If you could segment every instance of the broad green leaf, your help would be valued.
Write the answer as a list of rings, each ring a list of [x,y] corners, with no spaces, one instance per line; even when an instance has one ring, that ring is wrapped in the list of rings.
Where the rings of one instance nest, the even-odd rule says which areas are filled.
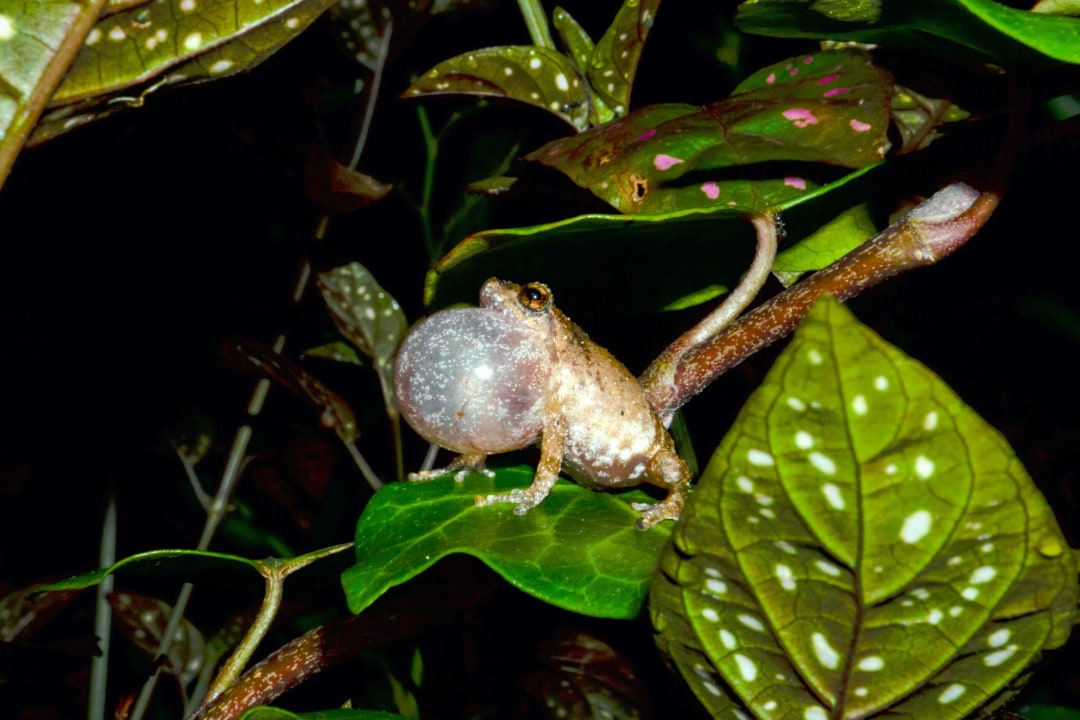
[[[590,105],[589,91],[571,59],[552,49],[534,46],[500,46],[476,50],[441,62],[418,79],[403,94],[408,97],[449,94],[500,97],[525,103],[546,110],[580,131],[589,127]]]
[[[456,484],[451,477],[420,483],[394,483],[381,488],[367,505],[358,523],[356,536],[357,564],[344,572],[342,580],[350,610],[358,614],[391,587],[411,579],[449,553],[464,553],[479,558],[513,585],[539,599],[574,612],[598,617],[633,618],[641,607],[661,549],[671,530],[667,522],[646,531],[637,530],[635,524],[640,514],[629,506],[631,501],[649,500],[641,490],[616,494],[595,492],[565,481],[557,483],[551,494],[537,507],[518,517],[508,503],[478,509],[473,498],[530,484],[534,470],[522,467],[499,470],[494,479],[475,474]]]
[[[214,79],[253,68],[309,26],[334,0],[165,0],[129,8],[101,18],[90,32],[49,104],[55,110],[44,118],[32,141],[41,142],[72,128],[125,107],[140,107],[147,95],[163,86]]]
[[[0,186],[4,180],[38,118],[104,5],[104,0],[86,0],[79,2],[29,0],[19,3],[9,2],[0,7]]]
[[[815,306],[758,391],[748,401],[707,468],[676,529],[653,584],[651,606],[661,647],[672,656],[696,695],[715,716],[739,708],[756,717],[962,719],[1005,691],[1042,651],[1063,645],[1071,629],[1078,594],[1076,563],[1050,509],[1004,440],[932,373],[859,324],[847,310],[828,298]]]
[[[820,38],[855,41],[910,48],[921,54],[945,55],[966,62],[980,61],[1024,69],[1037,65],[1050,65],[1057,61],[1080,63],[1080,19],[1029,12],[1007,7],[992,0],[750,0],[739,5],[736,23],[742,31],[778,37]]]
[[[526,157],[558,170],[624,214],[664,213],[678,210],[727,206],[754,211],[781,204],[828,183],[842,174],[835,168],[863,168],[884,158],[892,84],[889,74],[873,65],[866,54],[852,49],[799,56],[765,68],[746,79],[729,99],[704,107],[668,104],[645,107],[603,127],[549,143]]]
[[[677,309],[704,303],[725,292],[747,268],[753,256],[754,235],[743,211],[723,206],[653,215],[584,215],[544,225],[485,231],[469,236],[444,257],[426,277],[425,304],[437,308],[456,303],[475,303],[479,286],[490,276],[526,281],[535,279],[554,284],[563,308],[603,308],[606,315],[615,312],[631,314]],[[793,274],[822,268],[873,234],[862,222],[815,236],[815,232],[851,207],[850,196],[864,197],[870,192],[859,179],[870,179],[871,167],[851,173],[828,185],[779,205],[790,246],[777,257],[778,268]],[[647,293],[626,293],[626,287],[648,287]],[[799,251],[805,237],[812,243],[806,251]],[[619,273],[610,272],[613,263],[618,263]],[[840,233],[849,227],[855,234]]]
[[[601,113],[599,118],[602,122],[625,115],[629,107],[632,86],[645,41],[654,21],[661,0],[625,0],[611,25],[596,45],[589,62],[587,77],[597,99],[597,105],[609,110],[610,118]]]

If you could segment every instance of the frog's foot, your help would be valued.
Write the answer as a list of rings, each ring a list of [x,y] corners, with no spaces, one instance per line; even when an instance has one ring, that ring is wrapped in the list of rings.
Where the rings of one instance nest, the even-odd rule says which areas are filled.
[[[518,503],[512,512],[517,515],[523,515],[530,509],[537,506],[546,496],[547,492],[535,492],[531,487],[526,489],[516,489],[504,494],[495,494],[484,496],[477,496],[474,503],[478,507],[484,507],[498,503]]]
[[[645,503],[632,503],[633,509],[643,513],[637,522],[637,527],[642,530],[646,530],[665,520],[677,520],[681,513],[684,500],[681,494],[672,493],[663,501],[657,504]]]
[[[454,473],[454,481],[460,482],[470,473],[479,473],[494,478],[494,472],[485,468],[486,454],[462,454],[452,460],[450,464],[442,468],[408,474],[408,481],[426,481]]]

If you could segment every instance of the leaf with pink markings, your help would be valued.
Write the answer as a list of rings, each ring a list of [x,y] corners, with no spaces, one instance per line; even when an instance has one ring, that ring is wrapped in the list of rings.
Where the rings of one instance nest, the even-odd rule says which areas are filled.
[[[852,49],[798,56],[763,69],[743,82],[729,99],[702,108],[686,105],[648,106],[606,126],[550,143],[526,157],[564,173],[577,183],[624,213],[661,213],[693,208],[728,206],[754,210],[785,203],[844,174],[836,168],[863,168],[885,157],[893,81],[887,72],[874,66],[866,54]]]

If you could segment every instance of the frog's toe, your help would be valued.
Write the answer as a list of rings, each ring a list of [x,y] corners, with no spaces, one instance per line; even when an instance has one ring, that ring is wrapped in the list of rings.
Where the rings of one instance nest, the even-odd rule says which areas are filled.
[[[662,502],[657,504],[643,503],[632,503],[633,509],[641,513],[642,517],[638,519],[636,524],[639,529],[646,530],[665,520],[677,520],[680,514],[681,508],[681,502],[677,506],[673,503]]]

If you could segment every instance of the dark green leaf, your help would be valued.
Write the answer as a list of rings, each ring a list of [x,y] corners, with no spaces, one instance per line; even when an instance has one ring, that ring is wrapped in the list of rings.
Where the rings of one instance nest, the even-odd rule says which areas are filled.
[[[21,3],[6,2],[0,9],[0,186],[49,99],[105,3],[104,0],[88,0],[84,2],[49,2],[29,0]]]
[[[1024,69],[1037,65],[1049,65],[1056,61],[1080,63],[1080,19],[1028,12],[1007,7],[992,0],[751,0],[739,6],[736,23],[743,31],[779,37],[825,38],[906,47],[922,54],[946,55],[965,62],[980,61]]]
[[[157,550],[138,554],[122,559],[110,567],[86,573],[42,586],[36,589],[45,591],[79,589],[91,587],[99,583],[108,575],[121,571],[147,573],[165,573],[173,577],[212,572],[235,571],[237,565],[245,565],[258,572],[258,563],[249,559],[234,555],[192,550]]]
[[[1049,508],[1003,439],[928,370],[863,327],[835,300],[816,305],[761,387],[745,405],[692,495],[653,585],[651,605],[661,647],[671,654],[696,695],[714,714],[740,706],[758,717],[851,717],[964,718],[1009,686],[1043,650],[1063,645],[1071,629],[1078,593],[1075,561]]]
[[[902,148],[899,152],[908,152],[924,148],[936,139],[939,134],[938,128],[941,124],[958,121],[969,117],[969,113],[958,107],[947,99],[926,97],[908,88],[897,87],[892,102],[892,119],[900,133],[902,140]]]
[[[590,58],[587,76],[598,106],[598,118],[601,123],[625,115],[629,107],[631,89],[645,41],[654,21],[661,0],[625,0],[612,24],[597,44]]]
[[[706,302],[723,293],[745,270],[753,257],[754,235],[743,211],[722,206],[706,210],[689,210],[657,215],[584,215],[553,223],[531,227],[491,230],[469,236],[451,251],[428,275],[424,302],[435,308],[457,303],[474,303],[481,283],[492,275],[522,281],[537,279],[556,284],[562,308],[604,308],[604,313],[623,312],[630,314],[678,309]],[[865,168],[779,206],[791,246],[777,257],[777,268],[795,274],[823,267],[866,239],[869,228],[861,220],[814,235],[821,226],[850,208],[850,185],[870,173]],[[625,293],[625,287],[649,287],[648,293]],[[801,251],[802,239],[810,237],[810,246]],[[613,262],[618,262],[619,273],[610,272]]]
[[[215,79],[253,68],[310,25],[334,0],[165,0],[129,8],[101,18],[86,37],[85,43],[49,103],[55,110],[45,117],[36,131],[32,142],[41,142],[69,129],[122,108],[140,106],[148,94],[166,85]]]
[[[584,76],[587,72],[595,45],[587,33],[566,10],[560,7],[556,7],[553,13],[553,24],[563,43],[569,52],[569,56],[579,73]]]
[[[604,127],[552,142],[526,157],[558,170],[623,213],[665,213],[683,209],[728,206],[752,211],[780,205],[829,182],[841,174],[831,167],[863,168],[884,158],[892,83],[888,73],[874,66],[864,52],[845,50],[799,56],[764,69],[746,79],[730,98],[702,109],[687,105],[648,106]]]
[[[569,58],[552,49],[534,46],[499,46],[472,51],[440,63],[427,72],[406,90],[405,95],[410,97],[447,94],[458,94],[500,97],[525,103],[548,111],[580,131],[589,127],[590,105],[588,89]]]
[[[546,602],[581,614],[614,618],[634,618],[643,603],[648,583],[670,529],[667,522],[643,532],[634,527],[639,514],[629,503],[648,499],[640,490],[616,494],[595,492],[568,482],[559,482],[542,504],[519,517],[508,504],[477,508],[474,497],[529,485],[534,470],[522,467],[499,470],[494,479],[472,474],[459,484],[450,477],[419,483],[396,483],[385,486],[372,498],[358,522],[356,540],[358,563],[343,574],[343,584],[350,609],[358,614],[391,587],[411,579],[449,553],[464,553],[477,557],[518,588]]]

